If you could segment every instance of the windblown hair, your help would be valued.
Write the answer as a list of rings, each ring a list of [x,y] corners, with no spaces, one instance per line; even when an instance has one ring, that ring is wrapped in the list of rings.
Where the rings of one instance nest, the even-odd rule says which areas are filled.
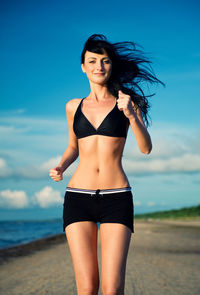
[[[145,95],[141,87],[142,82],[152,83],[160,83],[164,86],[165,84],[156,78],[151,66],[151,61],[145,57],[143,52],[137,48],[135,43],[126,41],[124,42],[112,43],[108,42],[106,37],[101,34],[94,34],[89,37],[84,46],[81,56],[81,63],[83,64],[85,59],[85,55],[86,51],[100,54],[104,54],[104,50],[107,53],[112,62],[112,70],[111,75],[107,84],[108,89],[113,96],[118,97],[118,91],[121,90],[122,92],[131,96],[131,100],[135,103],[136,107],[140,108],[146,127],[150,126],[147,116],[149,117],[148,110],[150,107],[149,100],[147,99],[155,94]]]

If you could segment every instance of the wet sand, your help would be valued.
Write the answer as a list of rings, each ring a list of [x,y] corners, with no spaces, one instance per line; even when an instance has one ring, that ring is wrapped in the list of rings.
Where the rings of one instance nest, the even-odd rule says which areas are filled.
[[[196,225],[172,222],[155,222],[135,221],[135,232],[132,236],[128,255],[126,277],[125,295],[200,295],[200,226]],[[7,295],[42,295],[46,294],[57,295],[73,295],[77,294],[71,257],[65,235],[61,234],[24,245],[5,250],[0,250],[0,294]],[[101,266],[100,255],[100,241],[99,239],[98,248],[99,267]],[[98,295],[102,294],[100,290]]]

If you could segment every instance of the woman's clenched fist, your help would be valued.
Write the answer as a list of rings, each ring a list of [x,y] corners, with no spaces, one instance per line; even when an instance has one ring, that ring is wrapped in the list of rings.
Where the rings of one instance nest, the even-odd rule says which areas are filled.
[[[49,170],[49,175],[53,180],[57,182],[62,180],[63,178],[63,172],[62,168],[58,166],[59,167],[56,167],[52,169]]]

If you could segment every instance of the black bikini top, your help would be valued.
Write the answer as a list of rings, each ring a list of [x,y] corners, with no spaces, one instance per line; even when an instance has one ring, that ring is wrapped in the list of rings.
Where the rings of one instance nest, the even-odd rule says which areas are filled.
[[[101,123],[97,129],[94,127],[83,113],[81,109],[81,107],[84,97],[79,104],[74,116],[73,129],[75,134],[78,139],[89,136],[94,135],[102,135],[112,137],[127,137],[127,129],[129,121],[127,117],[124,115],[123,111],[120,111],[117,106],[117,101],[114,107],[106,116]]]

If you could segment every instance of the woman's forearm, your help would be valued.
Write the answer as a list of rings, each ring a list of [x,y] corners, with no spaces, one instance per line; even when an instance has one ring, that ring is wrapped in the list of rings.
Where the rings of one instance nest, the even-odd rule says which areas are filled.
[[[129,118],[130,125],[133,132],[136,138],[137,143],[139,148],[142,153],[148,154],[151,152],[152,148],[152,144],[150,136],[147,130],[140,121],[137,117],[138,116],[133,116],[130,120]]]
[[[60,167],[61,167],[63,172],[77,159],[79,154],[78,149],[76,149],[70,146],[68,146],[63,155],[59,164],[57,165]]]

